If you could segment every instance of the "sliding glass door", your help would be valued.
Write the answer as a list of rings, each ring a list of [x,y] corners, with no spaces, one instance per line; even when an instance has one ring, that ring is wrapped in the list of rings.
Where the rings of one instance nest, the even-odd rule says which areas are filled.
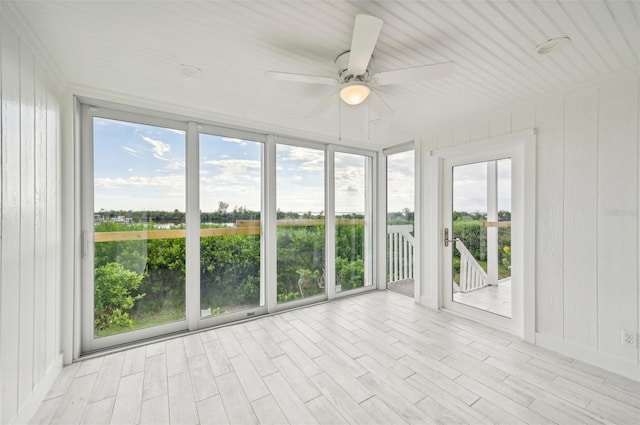
[[[335,223],[335,292],[338,293],[372,286],[371,242],[372,238],[371,214],[372,206],[371,179],[372,158],[365,155],[341,152],[335,152],[334,160]]]
[[[85,105],[82,109],[82,174],[81,185],[82,210],[81,351],[85,353],[170,333],[197,329],[373,288],[373,153],[307,142],[278,143],[266,135]]]
[[[276,149],[276,199],[277,215],[276,219],[277,249],[277,303],[281,304],[299,300],[315,299],[325,295],[325,150],[306,147],[277,144]]]
[[[265,293],[262,279],[261,242],[262,165],[263,143],[236,138],[200,133],[199,138],[200,259],[200,317],[205,319],[258,308],[265,305]]]
[[[85,165],[91,176],[84,188],[86,217],[92,217],[83,233],[83,248],[88,267],[84,268],[84,282],[91,282],[83,293],[86,323],[92,323],[83,329],[86,348],[95,349],[157,334],[175,331],[185,327],[186,308],[185,301],[185,210],[186,202],[185,169],[185,128],[183,124],[167,122],[158,125],[117,114],[107,114],[107,116],[91,115],[85,121],[85,134],[90,133],[92,144],[83,151]]]

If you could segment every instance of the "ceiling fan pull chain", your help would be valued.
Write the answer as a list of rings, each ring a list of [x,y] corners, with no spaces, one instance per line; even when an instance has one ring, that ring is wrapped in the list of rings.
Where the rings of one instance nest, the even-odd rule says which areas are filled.
[[[341,134],[342,128],[342,105],[340,101],[338,99],[338,135],[339,141],[342,141],[342,132]]]
[[[367,136],[368,142],[370,145],[371,141],[371,102],[369,101],[367,105]]]

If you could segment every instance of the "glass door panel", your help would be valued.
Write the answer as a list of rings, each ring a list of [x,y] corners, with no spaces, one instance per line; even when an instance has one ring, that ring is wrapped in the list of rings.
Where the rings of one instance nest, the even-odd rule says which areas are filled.
[[[371,202],[370,177],[371,158],[366,156],[335,152],[335,214],[336,218],[335,235],[335,261],[336,293],[372,285],[371,272],[371,221]]]
[[[407,296],[414,297],[414,217],[415,151],[411,150],[387,156],[387,288]]]
[[[93,163],[94,297],[93,301],[94,338],[100,338],[178,321],[185,319],[185,131],[102,118],[93,117]]]
[[[279,304],[311,297],[325,293],[324,269],[325,261],[325,185],[324,181],[325,165],[325,151],[286,145],[276,145],[276,196],[277,218],[277,300]]]
[[[453,276],[452,283],[452,301],[502,316],[511,318],[511,273],[510,268],[511,240],[511,159],[503,159],[460,165],[452,167],[452,237],[453,241],[452,258]]]
[[[200,318],[207,318],[265,305],[265,292],[261,277],[261,216],[263,143],[205,134],[200,134],[199,152],[200,158]]]

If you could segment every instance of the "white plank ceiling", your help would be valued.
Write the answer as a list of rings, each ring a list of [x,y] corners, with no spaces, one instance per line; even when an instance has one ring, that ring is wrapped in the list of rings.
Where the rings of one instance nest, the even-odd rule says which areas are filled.
[[[195,111],[197,116],[225,123],[328,140],[338,138],[340,121],[343,139],[381,144],[412,139],[424,129],[462,118],[468,118],[591,81],[606,75],[639,67],[640,59],[640,1],[525,1],[178,1],[19,1],[13,5],[71,87],[103,90],[157,104],[159,109]],[[385,22],[374,55],[373,71],[383,71],[448,61],[456,62],[454,74],[449,79],[380,87],[376,91],[396,113],[391,120],[368,126],[368,121],[376,118],[365,103],[359,107],[342,107],[341,121],[337,104],[318,117],[306,118],[306,114],[338,89],[331,86],[316,86],[265,79],[264,72],[270,70],[335,77],[334,58],[349,48],[355,15],[364,13],[379,17]],[[573,42],[563,50],[542,57],[534,48],[544,40],[568,35]],[[180,64],[194,65],[204,70],[201,78],[189,78],[177,71]]]

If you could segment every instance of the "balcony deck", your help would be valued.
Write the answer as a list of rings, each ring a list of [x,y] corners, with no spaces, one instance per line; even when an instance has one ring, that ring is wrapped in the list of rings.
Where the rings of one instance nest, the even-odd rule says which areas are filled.
[[[502,281],[497,285],[488,286],[472,291],[464,293],[458,292],[453,294],[453,300],[457,302],[506,317],[511,317],[511,279],[507,279]]]
[[[415,294],[414,291],[414,279],[405,279],[393,282],[387,283],[387,289],[413,298]]]

